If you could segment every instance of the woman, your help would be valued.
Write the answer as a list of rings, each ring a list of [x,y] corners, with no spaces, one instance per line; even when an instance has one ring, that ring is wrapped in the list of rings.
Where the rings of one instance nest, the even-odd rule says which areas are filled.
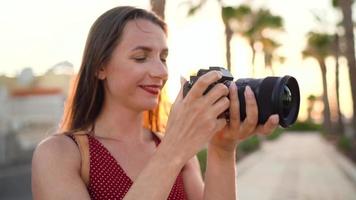
[[[159,139],[153,131],[142,126],[144,112],[154,110],[159,104],[159,95],[168,77],[166,62],[168,51],[166,40],[167,33],[165,23],[148,11],[131,7],[117,7],[108,11],[98,18],[90,30],[73,97],[69,102],[62,128],[63,134],[52,136],[40,143],[34,152],[32,170],[32,187],[34,199],[117,199],[134,200],[143,199],[147,200],[172,199],[236,199],[235,176],[235,149],[239,141],[257,132],[268,134],[278,125],[278,116],[271,116],[265,124],[256,127],[258,114],[255,98],[250,88],[246,88],[247,116],[242,123],[239,118],[239,106],[234,83],[228,88],[222,84],[217,84],[205,96],[203,93],[209,85],[221,78],[221,74],[215,71],[209,72],[200,78],[184,99],[181,90],[171,109],[167,124],[164,138]],[[73,135],[87,133],[90,151],[90,175],[88,187],[85,184],[80,173],[83,163]],[[208,143],[208,154],[207,169],[204,183],[200,174],[199,164],[195,154]],[[231,115],[229,123],[218,115],[229,108]]]

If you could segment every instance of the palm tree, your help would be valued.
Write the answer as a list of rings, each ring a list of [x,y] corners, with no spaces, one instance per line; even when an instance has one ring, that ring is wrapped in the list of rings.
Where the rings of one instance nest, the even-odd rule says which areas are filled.
[[[150,0],[151,10],[154,12],[163,19],[165,19],[165,0]]]
[[[273,63],[276,59],[279,63],[284,63],[285,59],[285,57],[278,55],[274,52],[282,45],[272,39],[268,38],[262,38],[263,49],[265,62],[265,68],[270,70],[272,73],[273,76],[275,74],[272,65],[273,67]]]
[[[347,59],[349,72],[351,90],[351,94],[353,103],[353,118],[352,122],[354,134],[356,137],[356,61],[355,54],[354,35],[353,31],[352,10],[352,6],[353,0],[333,0],[332,2],[334,7],[337,7],[341,9],[343,16],[342,24],[344,28],[345,36],[345,55]]]
[[[234,16],[234,9],[231,7],[222,7],[221,12],[221,14],[223,21],[225,29],[225,37],[226,51],[227,70],[231,71],[231,49],[230,45],[233,34],[233,31],[229,23],[229,22]]]
[[[230,43],[234,32],[240,33],[243,37],[247,38],[251,47],[252,51],[252,64],[254,64],[255,56],[257,51],[253,48],[257,42],[262,42],[263,38],[268,38],[262,34],[267,30],[270,29],[278,30],[276,29],[282,29],[283,23],[282,18],[278,16],[272,15],[270,11],[266,9],[260,9],[254,13],[249,6],[244,4],[238,7],[234,8],[235,7],[224,6],[221,0],[217,0],[221,8],[221,14],[225,29],[226,53],[227,67],[229,71],[231,68],[231,54]],[[196,6],[191,5],[188,15],[192,15],[203,6],[206,2],[206,0],[201,0]],[[276,48],[274,48],[272,52],[271,48],[266,55],[268,57],[273,53]],[[238,22],[237,28],[233,28],[233,22]],[[268,39],[272,40],[271,38]]]
[[[263,47],[263,51],[265,58],[266,69],[272,67],[272,59],[275,55],[275,51],[280,45],[280,44],[264,33],[272,30],[276,30],[278,31],[283,30],[283,20],[280,16],[274,15],[267,9],[260,9],[256,11],[252,11],[248,5],[241,5],[235,9],[235,18],[237,25],[235,31],[248,40],[252,51],[252,57],[253,75],[254,73],[254,68],[256,52],[255,45],[258,43],[262,43]]]
[[[307,121],[309,122],[313,122],[313,120],[311,114],[314,108],[315,102],[317,99],[315,95],[309,95],[307,99],[308,101],[307,116]]]
[[[336,128],[338,133],[340,133],[340,134],[344,132],[344,128],[341,110],[340,107],[340,102],[339,83],[339,62],[340,52],[339,39],[339,35],[336,33],[334,36],[333,48],[331,48],[335,50],[333,52],[335,59],[335,82],[336,98],[337,108],[336,106],[337,112],[337,126]]]
[[[323,89],[323,97],[324,109],[323,114],[324,118],[323,123],[323,127],[325,132],[329,132],[331,129],[331,117],[329,104],[328,97],[327,83],[326,74],[326,69],[327,71],[325,60],[326,57],[332,54],[331,51],[332,44],[333,40],[333,35],[326,34],[322,33],[310,32],[308,35],[308,39],[306,48],[303,52],[303,56],[304,58],[309,57],[315,58],[318,62],[321,70]]]
[[[218,0],[218,2],[221,8],[221,14],[224,25],[225,31],[226,54],[227,69],[230,71],[231,71],[231,50],[230,45],[233,34],[233,32],[229,24],[230,19],[233,17],[234,13],[234,9],[231,7],[226,7],[222,4],[221,0]],[[201,0],[195,5],[190,5],[190,8],[188,12],[188,16],[194,15],[207,1],[205,0]]]
[[[339,58],[343,52],[341,52],[341,47],[339,38],[339,34],[341,26],[341,22],[336,24],[334,32],[335,32],[333,39],[332,48],[331,46],[332,51],[331,51],[335,60],[335,89],[336,93],[335,97],[333,97],[336,103],[336,108],[335,113],[336,111],[336,117],[337,121],[336,122],[336,126],[334,127],[334,131],[340,134],[343,134],[344,130],[344,126],[340,106],[340,95],[339,91],[340,91],[339,87],[340,83],[339,78]],[[327,27],[330,23],[325,20],[322,16],[317,14],[318,13],[314,13],[314,16],[316,20],[320,24],[322,28]]]

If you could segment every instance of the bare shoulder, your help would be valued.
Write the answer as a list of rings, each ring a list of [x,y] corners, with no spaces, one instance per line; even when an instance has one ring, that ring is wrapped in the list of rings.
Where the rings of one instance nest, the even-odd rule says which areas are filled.
[[[46,161],[47,159],[47,162],[51,161],[56,162],[56,160],[61,162],[66,161],[78,161],[79,164],[80,158],[80,153],[78,148],[76,144],[71,138],[64,134],[53,134],[40,142],[37,146],[34,152],[33,159],[33,161]],[[85,132],[76,132],[73,134],[82,134]]]
[[[72,174],[76,174],[80,170],[81,160],[80,153],[78,148],[73,140],[67,136],[63,134],[64,135],[54,135],[50,136],[39,143],[35,150],[33,154],[32,163],[32,176],[43,175],[47,175],[50,177],[55,177],[55,174],[68,173]]]
[[[73,193],[75,197],[81,196],[80,197],[75,199],[87,199],[88,195],[86,191],[84,183],[80,176],[81,159],[78,147],[72,139],[65,135],[53,135],[40,142],[34,152],[32,162],[32,191],[34,199],[73,199]]]
[[[72,139],[65,135],[63,134],[61,135],[57,134],[59,135],[54,135],[50,136],[39,143],[34,152],[33,157],[33,162],[47,163],[50,162],[58,162],[58,161],[62,162],[68,160],[78,160],[75,158],[79,158],[78,161],[80,161],[80,154],[78,149],[75,143]]]

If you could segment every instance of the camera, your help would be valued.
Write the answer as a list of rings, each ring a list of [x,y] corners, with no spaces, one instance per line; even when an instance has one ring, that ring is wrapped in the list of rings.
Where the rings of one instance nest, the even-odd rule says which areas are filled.
[[[258,108],[258,124],[264,124],[271,114],[279,114],[279,124],[285,128],[293,124],[296,120],[299,112],[300,102],[300,93],[298,83],[294,77],[286,75],[282,77],[270,76],[260,79],[247,78],[239,79],[234,82],[234,78],[230,72],[224,68],[220,67],[209,67],[209,69],[200,69],[196,76],[191,76],[189,81],[184,84],[183,89],[183,96],[185,96],[201,76],[206,73],[213,70],[220,71],[223,75],[221,79],[210,85],[204,93],[205,95],[215,84],[222,83],[228,87],[231,83],[236,84],[240,106],[240,120],[243,121],[246,117],[246,104],[244,94],[246,86],[250,86],[255,96]],[[222,115],[223,117],[228,118],[230,113],[226,110]]]

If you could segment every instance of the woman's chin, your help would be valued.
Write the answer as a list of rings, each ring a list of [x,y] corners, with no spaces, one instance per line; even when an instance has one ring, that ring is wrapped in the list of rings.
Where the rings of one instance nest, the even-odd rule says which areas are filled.
[[[143,106],[144,110],[155,110],[153,109],[157,108],[158,104],[158,101],[153,101],[151,102],[146,102]]]

